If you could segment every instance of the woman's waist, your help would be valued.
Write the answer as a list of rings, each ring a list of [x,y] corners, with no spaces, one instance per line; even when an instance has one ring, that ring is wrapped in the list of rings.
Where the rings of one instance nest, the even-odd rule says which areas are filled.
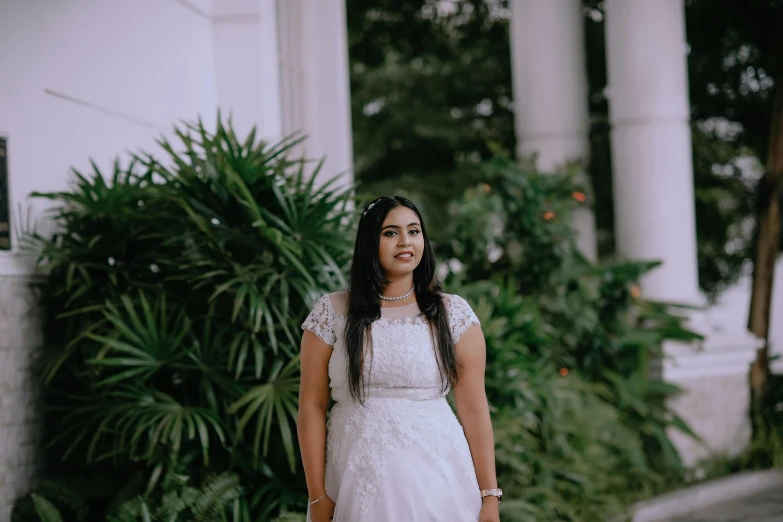
[[[417,400],[395,397],[367,397],[362,404],[356,401],[344,401],[336,402],[332,407],[329,417],[339,422],[346,421],[350,423],[368,424],[387,423],[395,424],[408,422],[415,419],[419,422],[423,419],[433,420],[438,419],[443,420],[444,416],[454,416],[452,409],[445,397]]]
[[[404,387],[380,386],[370,386],[365,390],[363,401],[365,405],[369,402],[376,401],[384,402],[393,401],[426,402],[439,401],[444,401],[448,391],[440,388]],[[356,400],[352,398],[347,389],[332,390],[332,395],[338,405],[348,405],[359,404]]]
[[[351,433],[355,437],[362,437],[368,433],[373,438],[386,436],[407,437],[414,433],[429,434],[462,432],[454,413],[445,397],[437,397],[420,400],[413,400],[408,398],[368,396],[363,403],[354,401],[344,401],[335,403],[331,410],[329,423],[331,434],[340,433]]]

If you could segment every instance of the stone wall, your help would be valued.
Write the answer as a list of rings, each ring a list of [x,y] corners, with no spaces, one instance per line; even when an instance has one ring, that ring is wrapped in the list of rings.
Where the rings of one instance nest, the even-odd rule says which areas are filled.
[[[38,403],[39,391],[38,380],[32,369],[35,355],[39,350],[42,340],[41,318],[30,277],[16,276],[0,276],[0,522],[8,522],[15,499],[27,492],[32,478],[36,475],[37,452],[39,444],[41,411]]]

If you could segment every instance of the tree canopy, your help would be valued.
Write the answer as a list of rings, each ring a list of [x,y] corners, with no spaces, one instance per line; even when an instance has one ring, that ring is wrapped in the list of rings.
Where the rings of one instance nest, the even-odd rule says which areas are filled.
[[[402,192],[419,200],[436,227],[446,201],[476,181],[474,165],[501,151],[515,155],[509,38],[509,9],[508,0],[347,0],[353,120],[357,177],[365,191],[375,193]],[[782,0],[687,0],[686,15],[693,138],[700,285],[711,296],[738,279],[751,255],[755,188],[766,153],[774,80],[780,69],[778,26]],[[614,251],[611,170],[602,0],[585,0],[584,9],[592,144],[589,171],[593,181],[601,256],[611,256]]]

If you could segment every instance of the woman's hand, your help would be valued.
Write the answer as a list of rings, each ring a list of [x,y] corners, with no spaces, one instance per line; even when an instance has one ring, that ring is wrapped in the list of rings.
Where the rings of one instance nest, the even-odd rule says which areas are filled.
[[[313,522],[331,522],[335,509],[335,504],[330,497],[327,495],[316,503],[310,506],[310,517]]]
[[[479,515],[479,522],[500,522],[499,509],[499,503],[496,497],[487,496],[482,499],[482,506]]]

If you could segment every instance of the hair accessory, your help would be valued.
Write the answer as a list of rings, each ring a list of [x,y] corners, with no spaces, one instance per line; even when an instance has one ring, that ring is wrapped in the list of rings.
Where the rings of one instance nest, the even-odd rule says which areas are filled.
[[[381,198],[379,198],[369,204],[366,208],[362,214],[362,216],[366,215],[369,210],[379,202]]]

